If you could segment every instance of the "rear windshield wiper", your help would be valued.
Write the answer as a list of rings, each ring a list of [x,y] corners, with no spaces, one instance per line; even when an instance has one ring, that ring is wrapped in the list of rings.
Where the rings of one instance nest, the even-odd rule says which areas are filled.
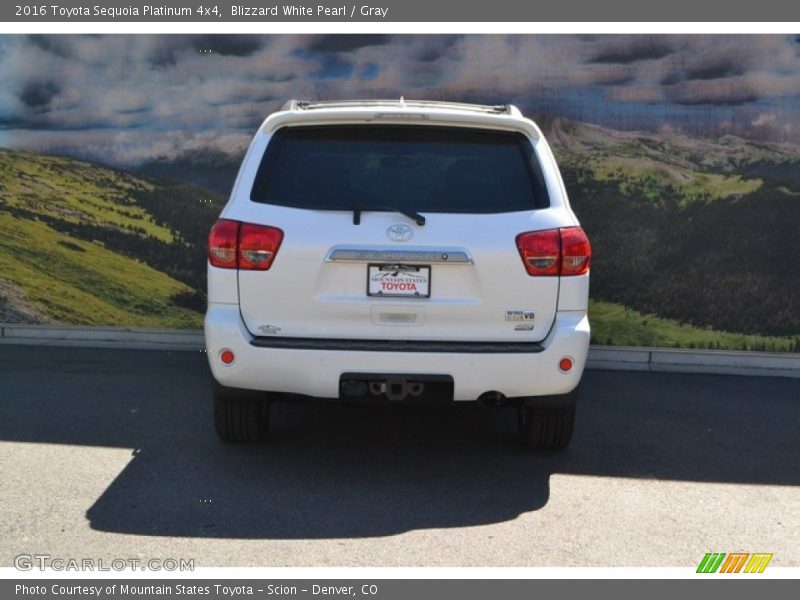
[[[353,225],[360,225],[361,213],[364,211],[386,211],[399,213],[414,221],[420,226],[424,226],[426,222],[426,218],[422,215],[414,210],[379,206],[381,207],[371,207],[367,208],[353,207]]]

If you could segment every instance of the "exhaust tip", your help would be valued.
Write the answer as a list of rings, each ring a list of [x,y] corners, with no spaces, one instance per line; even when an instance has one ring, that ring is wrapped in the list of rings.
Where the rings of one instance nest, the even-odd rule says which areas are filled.
[[[506,400],[506,396],[500,392],[496,391],[488,391],[481,394],[478,398],[478,402],[486,406],[498,406],[503,404]]]

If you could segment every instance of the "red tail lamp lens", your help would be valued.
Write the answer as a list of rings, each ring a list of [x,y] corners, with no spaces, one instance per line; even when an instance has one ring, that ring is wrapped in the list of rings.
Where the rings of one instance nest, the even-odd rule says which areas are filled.
[[[283,232],[278,228],[247,223],[241,223],[239,235],[239,269],[248,270],[268,270],[272,264],[283,239]]]
[[[562,260],[561,276],[581,275],[589,271],[591,260],[591,249],[589,241],[583,230],[579,227],[561,228]]]
[[[234,353],[230,349],[226,349],[220,352],[220,359],[224,364],[229,365],[233,363],[235,359]]]
[[[283,231],[274,227],[223,219],[218,221],[211,230],[208,241],[208,253],[209,263],[215,267],[230,269],[266,271],[271,267],[283,239]]]
[[[532,276],[570,276],[583,275],[589,271],[591,260],[591,249],[587,236],[579,226],[522,233],[516,237],[516,244],[527,273]]]
[[[517,236],[516,243],[525,267],[529,275],[544,276],[558,276],[560,272],[560,257],[561,247],[559,229],[524,233]]]
[[[227,220],[220,220],[213,227],[209,235],[208,242],[208,255],[209,261],[212,266],[223,268],[233,269],[237,268],[237,254],[239,223],[235,221]]]
[[[560,360],[559,364],[559,368],[561,371],[566,373],[572,370],[573,366],[573,360],[567,357],[565,357]]]

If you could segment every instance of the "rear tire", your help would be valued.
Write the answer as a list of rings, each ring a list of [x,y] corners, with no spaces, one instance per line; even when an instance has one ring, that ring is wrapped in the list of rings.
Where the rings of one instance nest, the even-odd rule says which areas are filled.
[[[520,436],[527,447],[536,450],[562,450],[568,446],[573,434],[575,418],[575,394],[569,394],[572,396],[566,404],[553,406],[544,405],[537,405],[540,399],[523,400],[518,408],[518,420]]]
[[[213,400],[214,422],[216,433],[223,441],[232,442],[253,442],[258,440],[266,433],[269,423],[269,401],[265,399],[264,393],[225,387],[214,381],[213,386]]]

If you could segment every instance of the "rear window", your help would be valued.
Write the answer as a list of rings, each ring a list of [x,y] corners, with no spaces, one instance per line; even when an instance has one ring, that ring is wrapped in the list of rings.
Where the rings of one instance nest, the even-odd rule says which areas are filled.
[[[398,209],[422,212],[460,213],[497,213],[529,210],[548,206],[549,202],[541,169],[529,140],[521,133],[437,127],[348,125],[338,126],[282,128],[273,135],[258,170],[251,195],[253,201],[290,207],[327,210],[385,210]]]

